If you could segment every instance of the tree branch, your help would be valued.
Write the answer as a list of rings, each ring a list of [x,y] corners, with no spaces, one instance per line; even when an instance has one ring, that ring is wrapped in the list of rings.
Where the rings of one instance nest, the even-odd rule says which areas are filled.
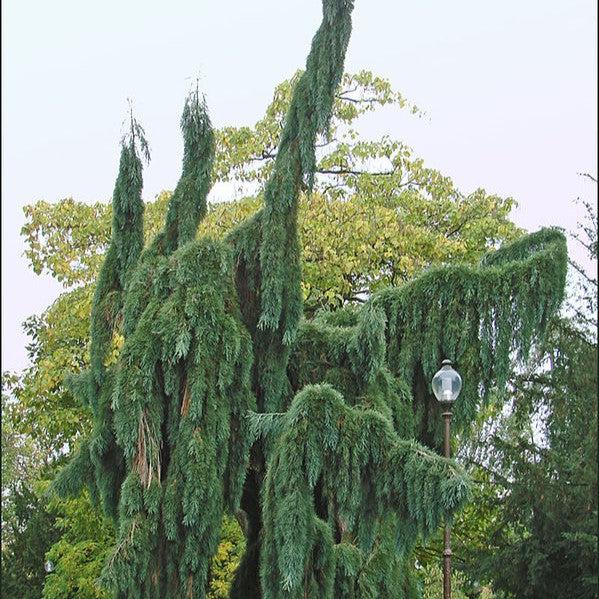
[[[585,272],[582,267],[578,265],[575,261],[569,259],[568,262],[587,282],[595,287],[597,287],[598,283],[597,280],[590,278]]]
[[[597,178],[588,173],[582,172],[577,173],[581,176],[588,178],[592,181],[596,183],[598,182]]]
[[[374,172],[351,169],[316,169],[316,172],[320,174],[343,175],[353,175],[357,176],[365,174],[373,176],[386,176],[393,175],[396,171],[386,171]]]
[[[377,103],[381,103],[381,100],[378,98],[362,98],[358,99],[345,96],[342,94],[340,94],[336,96],[338,99],[347,101],[358,104],[363,103],[371,103],[369,104]]]

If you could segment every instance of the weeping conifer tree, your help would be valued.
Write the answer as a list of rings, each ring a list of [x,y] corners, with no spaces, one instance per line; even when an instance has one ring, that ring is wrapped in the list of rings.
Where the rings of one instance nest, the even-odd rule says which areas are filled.
[[[136,147],[140,128],[125,142],[113,202],[113,236],[98,283],[92,316],[91,369],[73,381],[73,389],[94,411],[94,432],[54,484],[61,494],[76,493],[85,482],[118,524],[118,542],[103,571],[103,583],[119,597],[203,597],[224,512],[239,518],[247,538],[247,549],[230,592],[233,598],[417,598],[410,554],[417,540],[430,534],[467,501],[469,482],[457,463],[440,457],[439,413],[428,384],[441,359],[452,358],[464,376],[464,391],[456,410],[457,428],[466,428],[494,385],[504,386],[513,364],[523,361],[562,301],[567,261],[565,239],[559,231],[548,228],[490,254],[477,267],[455,266],[432,269],[412,282],[376,293],[362,306],[349,306],[302,320],[300,256],[297,228],[298,198],[314,181],[316,137],[326,132],[350,34],[352,0],[323,0],[323,21],[314,38],[305,69],[294,90],[272,175],[264,191],[264,207],[222,242],[196,238],[197,226],[205,212],[214,152],[214,136],[203,100],[196,89],[188,98],[182,115],[184,153],[182,175],[169,204],[164,230],[141,253],[141,165]],[[124,334],[124,344],[117,365],[105,366],[105,354],[116,332]]]

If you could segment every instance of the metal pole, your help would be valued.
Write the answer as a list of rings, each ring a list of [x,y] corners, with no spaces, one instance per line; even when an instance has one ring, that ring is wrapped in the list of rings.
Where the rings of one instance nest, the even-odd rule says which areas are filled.
[[[452,554],[451,547],[451,530],[449,524],[446,523],[444,531],[444,545],[443,582],[443,599],[451,599],[451,558]],[[444,419],[444,448],[445,458],[451,458],[450,438],[450,425],[452,414],[448,407],[446,411],[441,414]]]

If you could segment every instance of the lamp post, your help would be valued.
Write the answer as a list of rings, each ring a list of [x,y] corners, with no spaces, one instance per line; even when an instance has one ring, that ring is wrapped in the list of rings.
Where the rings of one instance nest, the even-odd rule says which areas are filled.
[[[441,369],[435,374],[432,380],[432,389],[437,399],[441,404],[443,409],[442,416],[444,420],[444,453],[446,458],[451,458],[450,439],[450,425],[452,414],[451,409],[461,390],[462,382],[460,375],[452,368],[452,361],[447,360],[443,360]],[[451,530],[449,524],[446,522],[444,533],[443,594],[443,599],[451,599]]]

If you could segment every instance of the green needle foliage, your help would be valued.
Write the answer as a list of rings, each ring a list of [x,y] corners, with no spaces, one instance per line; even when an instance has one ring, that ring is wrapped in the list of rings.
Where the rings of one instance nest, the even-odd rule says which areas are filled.
[[[341,394],[328,385],[309,385],[297,394],[280,427],[281,431],[270,461],[264,489],[264,549],[262,555],[262,585],[265,597],[304,597],[306,591],[312,597],[331,597],[346,596],[341,589],[351,589],[362,582],[356,574],[361,569],[376,542],[381,543],[381,528],[390,513],[399,515],[396,525],[396,550],[399,555],[410,549],[418,534],[429,534],[467,498],[468,484],[462,472],[454,465],[412,441],[402,440],[393,430],[390,420],[374,410],[348,407]],[[344,572],[348,570],[355,572],[350,581]],[[336,567],[335,551],[342,558]]]
[[[534,335],[545,332],[550,317],[555,314],[563,300],[567,269],[567,249],[564,235],[557,229],[543,229],[484,257],[479,267],[461,265],[431,269],[416,280],[398,288],[386,288],[372,299],[373,304],[383,310],[387,319],[388,360],[392,371],[415,390],[418,438],[430,446],[440,446],[441,421],[438,403],[429,391],[429,383],[443,358],[448,357],[458,364],[464,380],[464,387],[454,410],[456,424],[461,428],[474,420],[480,397],[486,399],[492,386],[505,387],[515,359],[524,362],[528,355]]]
[[[427,386],[442,357],[454,358],[466,381],[463,404],[455,416],[462,427],[468,426],[491,385],[504,385],[514,361],[523,361],[562,300],[567,259],[563,235],[555,230],[543,230],[487,256],[479,266],[439,267],[402,286],[374,293],[363,306],[318,312],[310,321],[303,318],[298,220],[299,195],[311,189],[316,168],[315,147],[318,135],[326,135],[351,29],[352,0],[323,0],[323,21],[313,40],[305,70],[296,83],[270,177],[264,189],[262,209],[240,224],[224,241],[195,237],[206,208],[214,157],[214,133],[197,89],[189,95],[183,113],[184,158],[181,178],[169,202],[164,228],[141,253],[141,166],[135,148],[140,129],[125,143],[115,192],[112,240],[97,286],[91,326],[91,368],[72,382],[73,390],[93,408],[94,430],[54,485],[62,494],[77,492],[85,481],[116,521],[117,543],[103,570],[102,581],[120,598],[204,597],[211,580],[209,570],[225,514],[238,517],[246,537],[246,550],[230,592],[232,598],[418,597],[418,589],[411,567],[411,552],[418,538],[428,536],[466,502],[470,485],[460,467],[436,454],[436,408]],[[124,339],[116,365],[107,363],[108,349]]]
[[[182,176],[169,205],[165,227],[139,259],[133,271],[127,273],[127,295],[116,320],[124,322],[125,341],[118,366],[104,373],[101,395],[105,419],[95,423],[91,442],[85,442],[71,465],[61,475],[54,486],[63,493],[76,490],[78,482],[90,479],[92,448],[108,424],[107,413],[114,411],[109,428],[125,461],[124,476],[118,481],[96,477],[92,490],[102,494],[107,512],[116,514],[119,542],[102,575],[108,586],[127,597],[203,595],[208,565],[217,545],[225,504],[234,512],[240,496],[247,460],[249,438],[243,415],[254,405],[249,383],[252,360],[250,338],[239,317],[235,296],[231,247],[217,241],[193,241],[200,218],[204,215],[214,151],[212,129],[203,102],[196,91],[187,99],[182,120],[185,145]],[[85,397],[90,373],[85,372],[72,387]],[[102,331],[105,348],[115,331]],[[96,336],[92,318],[92,339]],[[112,265],[106,260],[104,271]]]
[[[305,71],[297,82],[282,134],[273,172],[265,187],[262,220],[262,238],[260,250],[261,284],[261,310],[259,327],[276,330],[280,327],[286,346],[293,339],[301,311],[301,304],[297,284],[300,278],[297,232],[297,213],[299,194],[303,184],[311,188],[316,167],[315,146],[317,135],[324,132],[330,120],[335,93],[342,78],[344,59],[351,31],[350,16],[354,0],[325,0],[323,4],[323,21],[313,40]]]
[[[92,307],[90,359],[92,375],[97,384],[102,384],[104,369],[104,362],[123,303],[123,293],[129,276],[138,259],[143,247],[143,225],[144,205],[141,195],[143,183],[142,176],[142,163],[137,150],[138,144],[149,161],[148,147],[142,128],[131,115],[131,126],[128,135],[122,142],[119,170],[113,194],[113,209],[111,242],[102,268],[99,275]]]
[[[184,151],[182,175],[170,200],[163,235],[157,237],[155,244],[159,244],[164,254],[169,254],[193,239],[196,234],[199,223],[206,214],[207,206],[206,198],[211,186],[211,174],[214,158],[214,134],[208,115],[204,99],[199,96],[197,86],[185,103],[182,119],[182,128],[184,139]]]
[[[238,279],[246,324],[255,332],[257,378],[259,382],[258,406],[268,411],[278,411],[285,391],[285,372],[289,356],[289,347],[295,337],[302,312],[300,249],[298,238],[298,205],[301,190],[312,187],[316,167],[315,146],[317,136],[326,131],[331,115],[335,93],[342,78],[345,55],[351,31],[351,15],[354,0],[324,0],[323,5],[323,21],[313,40],[305,70],[297,82],[286,118],[273,171],[264,189],[264,207],[248,224],[232,234],[231,239],[239,255],[241,275]]]
[[[69,380],[71,390],[92,412],[94,428],[91,438],[83,442],[76,457],[56,482],[57,488],[63,493],[76,493],[86,484],[95,502],[101,496],[104,510],[115,519],[117,515],[118,494],[124,471],[122,451],[116,444],[113,431],[111,401],[113,374],[106,371],[105,360],[121,322],[125,288],[133,267],[136,263],[143,248],[143,225],[144,205],[141,195],[143,182],[141,154],[149,161],[148,146],[143,129],[131,114],[130,129],[122,141],[119,170],[113,194],[112,236],[105,260],[99,274],[92,304],[90,346],[90,368]]]

